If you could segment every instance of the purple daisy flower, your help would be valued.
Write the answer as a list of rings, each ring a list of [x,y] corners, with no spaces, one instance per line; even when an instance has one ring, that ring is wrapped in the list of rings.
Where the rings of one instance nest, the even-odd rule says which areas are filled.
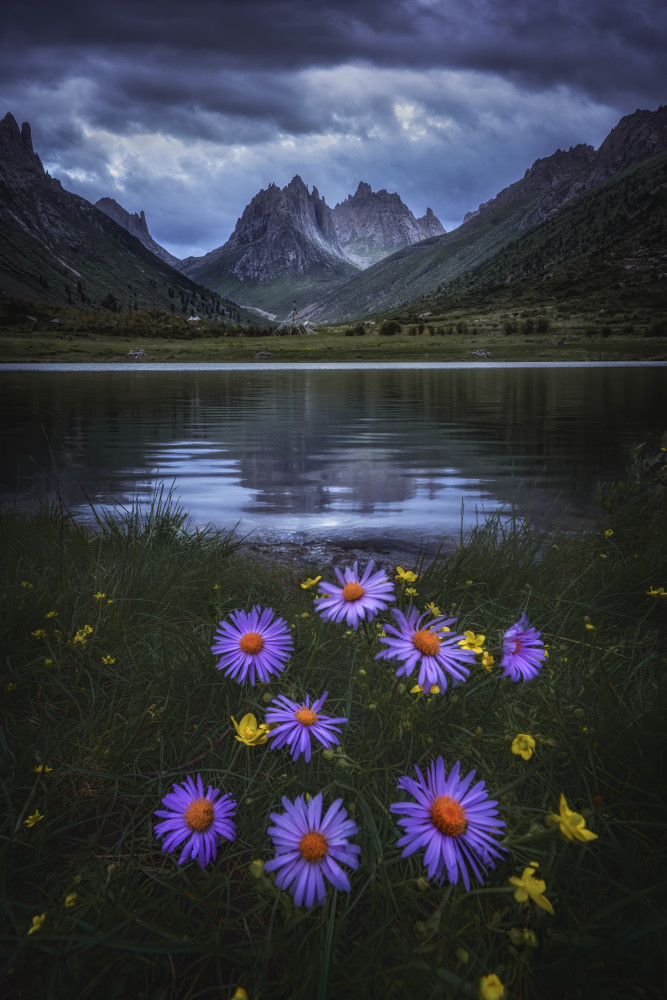
[[[310,696],[306,695],[305,703],[294,702],[282,695],[273,699],[265,712],[265,722],[278,725],[268,733],[268,738],[274,741],[272,745],[273,750],[288,744],[291,748],[294,762],[303,752],[307,763],[311,757],[311,735],[321,742],[326,748],[339,743],[336,733],[340,731],[340,724],[348,722],[347,718],[332,718],[319,712],[328,695],[326,692],[310,706]]]
[[[325,593],[325,598],[316,598],[314,602],[318,613],[326,620],[337,622],[343,620],[356,631],[361,619],[371,620],[381,610],[385,610],[394,599],[395,593],[394,585],[383,571],[373,572],[375,563],[371,560],[360,577],[357,562],[343,571],[334,569],[341,586],[324,582],[319,584],[319,589]]]
[[[547,654],[539,631],[530,625],[525,614],[505,632],[502,642],[503,653],[500,665],[503,669],[502,677],[510,677],[514,682],[530,680],[537,676]]]
[[[325,877],[336,889],[348,892],[352,889],[347,875],[340,866],[340,862],[354,869],[358,868],[360,847],[349,843],[348,838],[358,832],[356,824],[351,820],[342,805],[342,798],[335,800],[322,818],[322,793],[307,801],[301,795],[292,803],[286,797],[282,798],[284,814],[271,813],[270,818],[275,825],[269,827],[267,832],[272,836],[276,852],[275,857],[264,865],[265,871],[279,870],[275,880],[278,887],[290,891],[297,906],[306,905],[309,909],[316,904],[323,905],[326,897]]]
[[[236,826],[231,817],[235,814],[236,803],[229,794],[220,795],[220,791],[209,785],[205,794],[201,775],[197,775],[196,782],[189,775],[182,784],[174,784],[171,791],[162,800],[165,809],[155,811],[154,815],[163,819],[153,827],[157,838],[165,837],[160,849],[169,852],[187,840],[179,858],[179,865],[193,858],[203,867],[216,857],[221,837],[233,842],[236,837]]]
[[[397,677],[410,675],[417,665],[419,669],[418,684],[426,694],[435,686],[443,693],[447,687],[446,672],[456,684],[466,680],[470,672],[468,664],[475,662],[476,657],[473,650],[460,648],[459,643],[465,636],[441,631],[455,622],[455,618],[436,617],[426,625],[422,623],[430,612],[420,614],[416,608],[411,608],[407,616],[399,609],[395,608],[391,610],[399,627],[387,624],[382,627],[389,635],[380,637],[380,641],[386,644],[387,648],[378,653],[375,658],[398,659],[404,661],[395,673]]]
[[[429,765],[425,780],[419,768],[415,767],[418,780],[401,776],[397,785],[415,797],[417,803],[401,802],[390,804],[390,811],[405,814],[398,822],[406,831],[396,844],[404,849],[401,856],[407,857],[421,848],[425,849],[424,860],[429,878],[437,878],[442,883],[445,873],[450,883],[457,883],[460,874],[467,892],[470,888],[469,866],[475,877],[481,881],[486,867],[495,868],[495,858],[500,858],[502,849],[493,838],[506,824],[497,815],[497,802],[488,799],[483,780],[472,785],[476,771],[471,771],[464,779],[459,777],[460,763],[456,762],[447,779],[442,757],[438,758]]]
[[[293,640],[287,623],[281,618],[272,619],[274,614],[273,609],[255,606],[249,614],[241,609],[230,613],[232,624],[221,620],[210,651],[221,657],[215,668],[224,671],[225,675],[243,683],[248,679],[253,686],[257,681],[268,682],[272,674],[277,675],[281,673],[293,650]]]

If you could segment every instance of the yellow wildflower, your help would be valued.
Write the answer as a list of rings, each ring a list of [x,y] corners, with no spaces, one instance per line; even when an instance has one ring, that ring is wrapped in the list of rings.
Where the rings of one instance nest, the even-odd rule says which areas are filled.
[[[53,659],[51,658],[45,658],[44,663],[47,667],[51,666],[53,662]]]
[[[479,994],[480,1000],[502,1000],[505,996],[505,988],[498,976],[493,974],[480,978],[479,989]]]
[[[55,617],[59,614],[57,610],[53,610],[46,613],[45,618],[50,619]]]
[[[405,593],[409,596],[418,596],[418,592],[415,588],[411,587],[407,587]]]
[[[517,902],[526,903],[534,902],[541,908],[552,914],[554,913],[553,906],[544,896],[546,884],[543,880],[535,878],[536,863],[532,863],[523,870],[521,877],[511,876],[508,880],[510,884],[517,887],[514,893],[514,897]]]
[[[103,664],[108,665],[115,663],[116,659],[116,658],[109,655],[104,655],[102,659]]]
[[[22,580],[20,584],[22,588],[31,589],[33,589],[33,584],[30,582],[26,580]]]
[[[45,630],[40,628],[41,629],[33,630],[31,634],[36,638],[46,638],[47,634]]]
[[[467,580],[466,581],[466,585],[469,586],[473,585],[473,580],[469,579]]]
[[[237,988],[231,1000],[248,1000],[248,995],[245,989],[241,987],[237,987]]]
[[[97,593],[93,595],[95,600],[100,600],[106,598],[106,593],[105,593],[98,591]]]
[[[433,602],[428,602],[430,603],[426,604],[424,610],[429,611],[435,616],[441,616],[442,612],[440,608]]]
[[[266,733],[270,730],[268,724],[264,723],[258,726],[256,718],[252,713],[247,713],[238,724],[232,716],[231,719],[236,730],[235,739],[250,746],[259,745],[266,743],[268,738]]]
[[[597,835],[585,828],[585,821],[582,815],[570,810],[567,804],[564,794],[561,793],[559,803],[559,815],[551,813],[547,816],[548,825],[559,825],[561,833],[569,840],[578,840],[584,842],[597,839]]]
[[[15,690],[18,688],[18,684],[14,682],[10,682],[5,685],[5,690],[8,692]]]
[[[590,623],[586,623],[584,627],[588,630],[594,630],[595,626],[594,625]]]
[[[651,588],[645,592],[647,595],[653,597],[667,597],[667,592],[665,592],[664,587],[660,586],[662,587],[656,588]]]
[[[40,821],[44,818],[44,814],[40,814],[38,809],[28,817],[25,821],[25,825],[30,828],[36,825]]]
[[[308,578],[303,582],[300,585],[302,589],[308,589],[314,586],[322,579],[321,575],[314,578]]]
[[[395,578],[395,580],[405,583],[414,583],[418,579],[418,575],[412,571],[408,570],[404,570],[400,565],[396,567],[397,572]]]
[[[254,878],[260,878],[264,871],[264,866],[262,860],[257,859],[250,863],[249,870],[250,875]]]
[[[463,649],[471,650],[480,655],[483,651],[483,644],[487,636],[483,635],[475,635],[474,631],[464,631],[465,638],[459,641],[458,645]]]
[[[409,693],[413,694],[416,693],[420,697],[424,696],[424,691],[422,687],[418,684],[412,687]],[[432,685],[428,692],[429,695],[438,694],[440,693],[440,689],[438,685]]]
[[[76,902],[77,898],[77,892],[73,892],[66,895],[65,900],[65,907],[70,908],[74,906]]]
[[[62,638],[62,634],[61,630],[57,629],[55,629],[53,633],[53,637],[59,642]]]
[[[44,764],[34,766],[33,771],[38,774],[43,773],[48,773],[52,771],[52,767],[48,766]]]
[[[33,916],[32,920],[32,924],[28,932],[29,935],[34,933],[40,930],[46,920],[46,913],[42,913],[41,915],[37,915]]]
[[[532,757],[535,746],[535,741],[533,737],[527,734],[518,734],[514,739],[511,746],[512,753],[523,758],[524,760],[528,760]]]
[[[221,584],[217,583],[213,585],[213,589],[216,590],[220,589],[220,585]]]
[[[495,661],[494,657],[486,651],[482,651],[482,666],[485,671],[490,672],[492,668]]]
[[[310,613],[306,611],[305,611],[301,613],[300,617],[302,618],[306,618],[310,617]]]
[[[609,537],[613,536],[614,532],[612,529],[606,529],[604,533],[605,537],[609,538]]]

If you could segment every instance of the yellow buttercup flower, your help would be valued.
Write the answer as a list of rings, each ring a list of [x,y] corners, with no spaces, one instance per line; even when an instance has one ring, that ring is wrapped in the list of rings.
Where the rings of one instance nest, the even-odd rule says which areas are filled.
[[[93,595],[96,600],[100,600],[106,598],[106,593],[105,593],[98,591],[97,593]]]
[[[33,589],[33,584],[30,582],[26,580],[22,580],[20,583],[21,587],[27,589]]]
[[[44,819],[44,814],[40,814],[38,809],[28,817],[25,821],[25,825],[30,828],[36,825],[40,821]]]
[[[463,649],[471,650],[478,654],[482,654],[483,650],[483,644],[486,638],[486,635],[475,635],[474,631],[464,631],[465,638],[459,641],[458,645]]]
[[[236,991],[231,1000],[248,1000],[248,995],[245,989],[241,987],[237,987]]]
[[[74,906],[76,902],[77,898],[77,892],[73,892],[66,895],[65,900],[65,907],[70,908]]]
[[[115,663],[116,659],[116,658],[109,655],[104,655],[102,659],[103,664],[108,665]]]
[[[651,588],[645,592],[647,595],[653,597],[667,597],[667,592],[665,592],[664,587],[660,586],[662,587],[656,588]]]
[[[543,880],[535,878],[535,863],[531,863],[531,865],[523,870],[521,877],[511,876],[508,880],[510,884],[517,887],[514,893],[514,897],[517,902],[526,903],[534,902],[541,908],[552,914],[554,913],[553,907],[543,894],[546,888],[546,884]]]
[[[55,617],[58,615],[58,611],[54,610],[53,610],[46,613],[45,618],[50,619]]]
[[[529,760],[531,757],[536,744],[534,738],[527,734],[518,734],[514,739],[511,746],[511,750],[513,754],[520,756],[525,760]]]
[[[250,746],[259,745],[266,743],[268,738],[267,733],[270,727],[264,723],[258,726],[256,718],[252,713],[247,713],[238,724],[233,716],[231,719],[236,730],[235,739]]]
[[[613,536],[614,532],[612,529],[606,529],[604,533],[605,537],[609,538],[609,537]]]
[[[492,668],[495,661],[494,657],[486,651],[482,651],[482,666],[485,671],[490,672]]]
[[[411,587],[407,587],[405,593],[409,596],[418,596],[418,592],[415,588]]]
[[[421,686],[417,684],[411,688],[410,693],[415,694],[416,693],[419,697],[423,696],[425,692]],[[440,693],[440,689],[438,685],[432,685],[428,692],[429,695],[438,694]]]
[[[418,578],[418,574],[408,570],[404,570],[400,565],[396,567],[397,572],[395,578],[398,581],[405,583],[414,583]]]
[[[10,682],[5,685],[5,691],[10,692],[17,689],[18,688],[18,684],[14,682]]]
[[[28,932],[29,935],[34,933],[40,930],[46,920],[46,913],[42,913],[41,915],[37,915],[33,916],[31,926]]]
[[[47,634],[45,630],[40,628],[41,629],[33,630],[31,634],[36,638],[46,638]]]
[[[429,611],[435,616],[441,616],[442,612],[440,608],[432,602],[430,602],[425,605],[424,610]]]
[[[479,988],[479,994],[480,1000],[503,1000],[506,994],[504,986],[497,975],[491,974],[480,979]]]
[[[36,773],[48,773],[52,771],[51,767],[44,764],[34,766],[33,771]]]
[[[582,815],[570,810],[567,804],[564,794],[561,793],[559,803],[559,815],[552,813],[548,814],[547,820],[549,825],[558,825],[562,834],[568,839],[573,841],[577,840],[585,842],[597,839],[597,835],[585,828],[585,821]]]
[[[308,578],[303,582],[300,585],[302,589],[308,589],[314,586],[322,579],[321,575],[314,578]]]

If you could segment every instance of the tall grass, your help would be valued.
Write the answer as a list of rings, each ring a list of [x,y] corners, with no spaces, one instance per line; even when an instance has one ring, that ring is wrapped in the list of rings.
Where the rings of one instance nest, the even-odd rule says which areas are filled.
[[[667,821],[664,804],[667,600],[646,593],[667,583],[666,490],[658,487],[613,501],[597,527],[575,533],[539,533],[492,517],[446,555],[420,568],[413,598],[399,586],[400,604],[433,602],[465,628],[486,635],[486,648],[496,653],[503,631],[525,611],[549,645],[549,658],[536,681],[517,685],[475,666],[467,683],[436,697],[418,697],[396,681],[391,664],[373,659],[380,648],[376,621],[354,633],[320,619],[300,581],[331,568],[287,566],[253,559],[233,535],[193,532],[178,507],[160,502],[146,519],[130,511],[122,521],[101,520],[94,530],[84,529],[60,506],[30,514],[8,509],[2,517],[4,649],[0,743],[2,791],[2,995],[10,998],[227,998],[242,986],[250,998],[477,997],[480,978],[496,972],[511,998],[656,998],[664,996]],[[427,882],[420,854],[403,860],[389,804],[397,799],[396,779],[440,755],[483,778],[506,823],[507,859],[471,890]],[[323,791],[326,805],[339,795],[358,826],[361,861],[349,894],[329,891],[324,908],[299,909],[254,862],[274,856],[266,828],[282,797]],[[153,834],[153,812],[173,783],[196,773],[237,800],[238,833],[206,870],[162,852]],[[281,677],[270,685],[242,687],[217,672],[209,649],[215,625],[233,609],[268,604],[294,627],[295,653]],[[269,698],[281,693],[297,698],[330,691],[327,712],[349,717],[336,752],[315,751],[309,765],[267,745],[250,747],[234,740],[230,720],[251,711],[261,720]],[[599,838],[587,844],[569,842],[544,822],[563,794]],[[516,902],[508,878],[536,861],[555,915]],[[516,733],[532,734],[537,750],[527,762],[509,750]]]

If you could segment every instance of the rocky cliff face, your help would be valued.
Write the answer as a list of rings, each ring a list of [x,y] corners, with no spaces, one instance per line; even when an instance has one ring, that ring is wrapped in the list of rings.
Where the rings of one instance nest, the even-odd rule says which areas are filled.
[[[7,113],[0,123],[0,176],[7,181],[22,178],[46,177],[40,157],[33,150],[30,124],[25,121],[20,130],[16,121],[11,113]]]
[[[102,198],[95,203],[95,207],[99,209],[140,240],[145,247],[165,262],[175,267],[180,263],[180,259],[171,254],[153,239],[149,231],[143,210],[139,214],[135,213],[131,214],[114,200],[110,198]]]
[[[212,273],[229,276],[241,282],[252,281],[268,282],[289,275],[304,276],[314,272],[335,277],[351,273],[354,269],[340,247],[332,222],[330,210],[315,188],[310,192],[299,176],[295,176],[287,186],[281,189],[273,184],[258,193],[245,209],[227,243],[201,258],[189,258],[182,262],[181,269],[192,277],[206,274],[206,280],[210,281]]]
[[[348,258],[360,267],[365,268],[398,250],[433,236],[444,234],[445,230],[430,208],[422,218],[417,219],[396,193],[389,193],[384,189],[374,193],[368,183],[360,182],[356,192],[344,201],[336,205],[331,214],[338,241]]]
[[[569,196],[591,187],[618,172],[651,157],[667,151],[667,104],[653,111],[639,109],[632,114],[622,118],[617,126],[615,126],[596,152],[589,169],[572,186]]]

